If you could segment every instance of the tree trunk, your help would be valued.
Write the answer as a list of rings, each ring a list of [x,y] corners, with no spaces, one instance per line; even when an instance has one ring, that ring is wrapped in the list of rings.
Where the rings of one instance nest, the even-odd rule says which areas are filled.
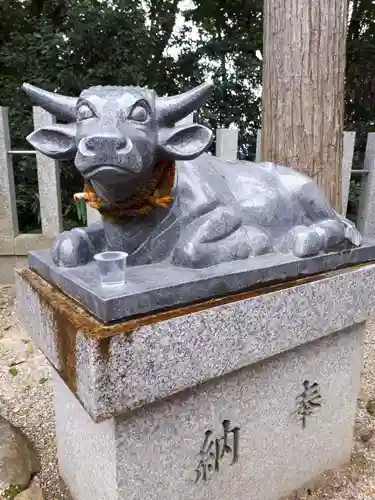
[[[262,111],[262,137],[261,154],[262,160],[271,161],[291,166],[313,178],[324,191],[331,204],[339,211],[341,207],[340,186],[343,143],[344,93],[345,57],[348,4],[346,0],[264,0],[263,82]]]

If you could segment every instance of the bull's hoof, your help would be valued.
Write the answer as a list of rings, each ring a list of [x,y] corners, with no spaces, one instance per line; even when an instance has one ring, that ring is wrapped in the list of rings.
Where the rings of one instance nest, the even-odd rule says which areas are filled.
[[[53,242],[51,250],[53,262],[58,266],[63,267],[75,267],[87,264],[93,257],[93,248],[84,230],[78,229],[73,229],[73,230],[61,233]]]
[[[314,256],[319,254],[323,250],[325,249],[326,243],[326,233],[318,228],[314,228],[303,226],[297,226],[287,233],[286,241],[284,243],[284,251],[291,251],[297,257],[301,258]]]

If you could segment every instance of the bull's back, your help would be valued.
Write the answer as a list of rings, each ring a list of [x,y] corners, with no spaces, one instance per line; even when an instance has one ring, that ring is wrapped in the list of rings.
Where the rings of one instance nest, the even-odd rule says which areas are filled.
[[[294,195],[304,186],[312,181],[306,177],[291,169],[270,163],[254,163],[243,161],[227,161],[205,154],[191,162],[186,162],[184,167],[187,171],[187,176],[191,177],[191,171],[195,171],[193,178],[198,179],[202,190],[207,185],[206,192],[212,191],[211,196],[218,204],[232,206],[241,217],[246,225],[257,226],[265,228],[286,229],[296,224],[304,223],[303,210],[299,202],[299,197]]]

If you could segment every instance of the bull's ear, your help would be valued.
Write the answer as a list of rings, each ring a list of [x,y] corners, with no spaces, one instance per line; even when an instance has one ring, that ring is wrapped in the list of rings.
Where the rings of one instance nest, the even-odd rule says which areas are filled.
[[[27,138],[28,142],[38,151],[51,158],[63,160],[71,159],[74,157],[76,150],[76,143],[75,139],[76,133],[76,124],[55,124],[38,129],[30,134]]]
[[[169,129],[164,128],[160,131],[159,144],[160,152],[164,158],[174,160],[187,160],[196,158],[206,150],[211,144],[213,136],[212,131],[203,126],[196,124],[191,124]]]

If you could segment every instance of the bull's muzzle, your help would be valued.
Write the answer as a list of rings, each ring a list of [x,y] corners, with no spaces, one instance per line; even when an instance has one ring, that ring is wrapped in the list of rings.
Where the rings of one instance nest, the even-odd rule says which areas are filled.
[[[79,146],[80,152],[84,155],[92,156],[93,154],[101,156],[104,154],[126,154],[131,151],[132,145],[131,140],[124,137],[115,136],[107,135],[95,135],[89,136],[81,140]]]
[[[132,141],[128,138],[104,134],[102,135],[94,135],[83,138],[78,144],[75,162],[76,166],[84,176],[89,177],[96,174],[104,166],[106,171],[111,168],[124,174],[128,173],[132,174],[136,174],[141,170],[142,164],[138,154],[134,149]]]

